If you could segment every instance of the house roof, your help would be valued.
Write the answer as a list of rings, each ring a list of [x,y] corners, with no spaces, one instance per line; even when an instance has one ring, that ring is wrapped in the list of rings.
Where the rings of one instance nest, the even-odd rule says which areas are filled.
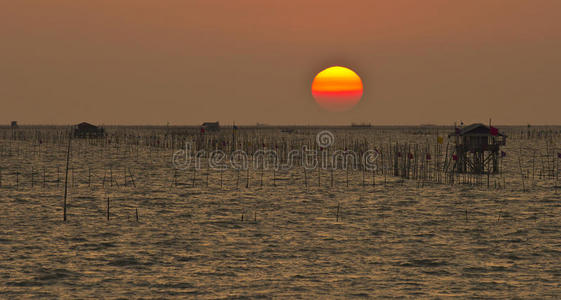
[[[97,129],[97,126],[91,124],[86,122],[83,122],[79,124],[76,126],[80,129]]]
[[[463,127],[458,133],[457,131],[449,134],[449,136],[492,136],[490,127],[487,126],[481,123],[476,123]],[[498,132],[496,136],[505,136],[505,135]]]

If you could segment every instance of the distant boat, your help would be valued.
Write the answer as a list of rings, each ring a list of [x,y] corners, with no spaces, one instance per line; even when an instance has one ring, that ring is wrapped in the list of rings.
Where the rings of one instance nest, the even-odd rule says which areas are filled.
[[[352,122],[351,127],[358,128],[356,127],[361,128],[368,128],[372,127],[370,123],[361,123],[359,124],[353,123]]]

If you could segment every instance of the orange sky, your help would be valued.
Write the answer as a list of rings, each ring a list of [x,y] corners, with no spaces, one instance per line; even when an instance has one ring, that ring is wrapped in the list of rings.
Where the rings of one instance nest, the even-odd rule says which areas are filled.
[[[189,124],[218,120],[224,123],[253,124],[257,122],[272,124],[348,124],[352,122],[370,122],[374,124],[414,124],[425,123],[450,124],[456,120],[486,122],[489,117],[500,124],[560,124],[561,96],[561,0],[481,0],[461,1],[439,0],[379,0],[318,1],[208,0],[89,0],[41,1],[19,0],[0,3],[0,102],[0,124],[19,119],[20,123],[65,124],[83,121],[108,124]],[[309,90],[315,74],[332,65],[346,65],[361,75],[365,94],[355,109],[342,113],[329,113],[317,106]]]

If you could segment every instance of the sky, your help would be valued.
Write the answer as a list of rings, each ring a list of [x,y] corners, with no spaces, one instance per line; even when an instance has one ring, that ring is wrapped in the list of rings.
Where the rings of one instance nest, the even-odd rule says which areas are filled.
[[[257,123],[276,125],[341,125],[366,122],[375,125],[451,124],[455,121],[487,123],[491,117],[496,124],[561,124],[561,0],[478,0],[462,1],[440,0],[297,0],[80,0],[18,0],[0,2],[0,124],[15,120],[22,124],[72,124],[84,121],[107,125],[195,125],[207,121],[219,121],[223,124],[251,125]],[[362,77],[364,88],[363,97],[357,106],[347,112],[328,112],[314,102],[310,87],[316,73],[335,64],[350,68]]]

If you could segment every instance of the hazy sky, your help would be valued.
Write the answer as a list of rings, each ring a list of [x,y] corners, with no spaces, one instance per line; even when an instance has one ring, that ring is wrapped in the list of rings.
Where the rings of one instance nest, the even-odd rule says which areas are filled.
[[[374,124],[414,124],[425,123],[450,124],[456,120],[487,122],[489,117],[499,124],[561,124],[561,0],[409,0],[293,0],[71,0],[9,1],[0,2],[0,124],[14,120],[29,124],[67,124],[82,121],[104,124],[196,124],[206,121],[246,124],[348,124],[352,122],[370,122]],[[314,101],[310,89],[314,74],[331,65],[342,65],[354,69],[364,80],[364,97],[356,108],[343,114],[323,111]]]

